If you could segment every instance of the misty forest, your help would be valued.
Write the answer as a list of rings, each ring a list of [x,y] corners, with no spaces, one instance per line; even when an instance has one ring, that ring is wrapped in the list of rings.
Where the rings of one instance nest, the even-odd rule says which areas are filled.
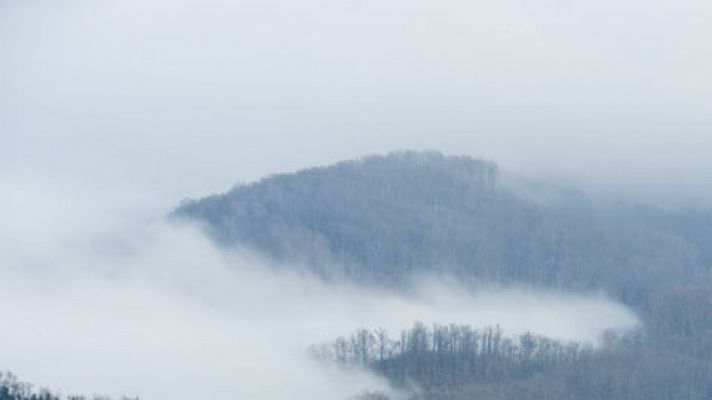
[[[592,342],[570,340],[554,331],[551,338],[532,331],[508,333],[506,325],[474,326],[466,321],[426,323],[417,319],[401,331],[389,331],[379,326],[365,326],[327,341],[316,341],[304,349],[312,359],[346,371],[364,369],[385,379],[395,392],[366,389],[351,396],[355,399],[387,399],[391,396],[416,400],[473,399],[712,399],[712,248],[712,211],[700,208],[675,210],[647,205],[594,200],[579,192],[502,179],[495,163],[434,152],[403,151],[268,177],[257,182],[236,185],[230,191],[196,200],[186,200],[166,217],[173,223],[197,223],[218,247],[226,249],[249,248],[274,262],[273,269],[293,268],[301,274],[312,274],[327,285],[350,282],[358,287],[403,294],[421,277],[448,277],[474,292],[483,287],[523,287],[557,292],[602,293],[632,310],[639,320],[633,327],[605,330]],[[0,400],[47,400],[61,398],[46,389],[36,390],[7,373],[0,379]]]
[[[252,246],[277,259],[298,260],[327,280],[348,279],[367,285],[385,285],[394,290],[407,286],[409,278],[426,273],[450,275],[475,287],[487,284],[515,284],[569,291],[603,291],[637,312],[641,326],[626,332],[605,332],[599,346],[558,341],[528,333],[514,338],[499,328],[462,325],[425,326],[415,320],[413,329],[388,333],[371,326],[319,348],[319,356],[346,366],[361,366],[373,369],[397,386],[415,390],[414,399],[712,399],[712,273],[712,210],[696,209],[673,211],[643,205],[597,202],[571,190],[543,194],[498,184],[497,165],[465,157],[453,157],[434,152],[401,152],[266,178],[256,183],[236,186],[226,193],[184,203],[172,213],[172,218],[191,218],[203,222],[208,234],[223,246]]]
[[[0,0],[0,400],[712,400],[712,1],[706,0],[74,0]]]

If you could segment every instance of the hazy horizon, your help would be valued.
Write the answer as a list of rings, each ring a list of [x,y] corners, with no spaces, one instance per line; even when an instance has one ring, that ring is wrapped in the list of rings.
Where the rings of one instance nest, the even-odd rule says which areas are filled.
[[[225,190],[236,182],[257,180],[263,176],[398,149],[431,149],[495,161],[506,171],[577,186],[596,193],[640,200],[709,204],[712,165],[706,152],[712,145],[709,99],[712,92],[712,54],[705,42],[711,30],[705,16],[712,12],[709,1],[566,2],[553,0],[532,4],[516,1],[344,1],[170,1],[4,1],[0,2],[0,164],[0,171],[98,188],[122,186],[160,198],[164,208],[186,196],[195,197]]]
[[[491,259],[524,271],[531,253],[545,265],[589,280],[570,287],[604,287],[596,269],[604,259],[615,287],[583,292],[513,284],[470,287],[439,276],[411,289],[410,297],[347,283],[331,284],[312,275],[276,273],[269,258],[248,247],[224,250],[196,227],[168,224],[164,218],[185,198],[200,198],[275,174],[399,150],[431,150],[493,161],[502,168],[505,185],[544,191],[565,188],[589,193],[593,198],[712,209],[712,2],[699,0],[564,1],[486,0],[124,0],[0,0],[0,282],[0,314],[12,330],[0,325],[0,365],[35,383],[66,391],[136,396],[151,400],[228,396],[249,399],[333,400],[377,388],[401,397],[388,380],[372,371],[329,368],[306,356],[306,349],[362,327],[402,329],[417,321],[501,326],[513,334],[532,331],[566,341],[596,342],[606,329],[625,331],[642,326],[642,311],[664,331],[673,318],[645,302],[652,287],[660,297],[683,293],[677,306],[698,305],[703,288],[683,286],[709,276],[703,245],[709,238],[705,225],[684,219],[627,224],[607,215],[601,229],[587,231],[599,214],[574,219],[512,200],[474,230],[458,227],[458,212],[438,214],[437,202],[427,203],[428,223],[449,215],[430,243],[447,243],[453,231],[484,240],[462,250],[474,259],[481,247],[498,246]],[[310,230],[295,223],[282,230],[278,220],[265,243]],[[363,215],[329,221],[349,241],[349,225]],[[485,231],[505,215],[501,238]],[[424,218],[417,214],[403,224],[418,230]],[[533,229],[520,237],[550,240],[514,242],[515,232]],[[665,277],[685,270],[671,290]],[[317,226],[320,213],[303,213]],[[520,244],[520,254],[500,256]],[[662,340],[645,346],[668,349]],[[299,270],[297,259],[283,268]]]

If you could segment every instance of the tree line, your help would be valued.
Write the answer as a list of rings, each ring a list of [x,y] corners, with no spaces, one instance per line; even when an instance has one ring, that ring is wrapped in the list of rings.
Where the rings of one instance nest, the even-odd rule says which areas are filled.
[[[6,371],[4,372],[0,371],[0,400],[113,400],[110,397],[97,395],[92,396],[76,395],[71,395],[63,396],[46,388],[36,388],[35,385],[20,380],[13,373]],[[121,397],[120,400],[140,400],[137,398]]]
[[[338,338],[332,343],[314,348],[314,354],[322,359],[330,360],[346,367],[366,367],[387,378],[394,386],[409,389],[413,394],[410,400],[521,399],[577,400],[612,399],[630,400],[685,399],[712,399],[712,360],[695,357],[686,357],[671,349],[659,348],[639,331],[623,333],[606,332],[600,347],[560,341],[529,333],[509,338],[497,327],[476,330],[467,325],[439,325],[427,326],[417,322],[413,327],[400,333],[397,338],[390,338],[384,330],[360,330],[347,337]],[[383,394],[373,393],[362,398],[383,398]]]

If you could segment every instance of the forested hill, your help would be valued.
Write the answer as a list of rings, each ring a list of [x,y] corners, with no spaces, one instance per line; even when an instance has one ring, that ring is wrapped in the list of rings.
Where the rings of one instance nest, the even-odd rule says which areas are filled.
[[[278,260],[303,263],[325,276],[398,286],[419,273],[451,274],[466,282],[522,283],[535,286],[573,290],[601,289],[635,309],[645,328],[594,352],[577,350],[543,339],[519,338],[519,345],[483,346],[490,334],[476,334],[471,328],[417,329],[402,334],[400,341],[376,340],[382,335],[365,330],[348,340],[336,340],[332,358],[343,361],[350,354],[397,386],[412,382],[425,391],[412,399],[510,399],[514,398],[619,399],[709,399],[712,392],[710,377],[712,354],[712,280],[709,267],[712,259],[712,213],[708,210],[669,211],[647,206],[607,204],[578,195],[557,195],[543,202],[499,182],[495,164],[431,152],[400,152],[265,178],[258,182],[236,186],[227,193],[184,203],[171,216],[202,221],[210,235],[223,246],[250,246]],[[363,348],[391,349],[373,358]],[[406,347],[405,343],[428,343],[424,346]],[[451,338],[442,347],[438,338]],[[455,342],[463,349],[453,352]],[[462,340],[465,333],[475,339]],[[366,398],[384,398],[377,394]]]
[[[345,277],[356,280],[401,283],[415,272],[447,272],[466,280],[527,283],[539,286],[578,289],[603,288],[624,299],[634,301],[650,288],[663,283],[686,283],[705,273],[709,250],[705,244],[712,231],[709,214],[690,215],[629,206],[596,206],[582,196],[573,196],[546,203],[529,199],[498,184],[498,170],[495,164],[466,157],[447,156],[436,152],[398,152],[268,177],[255,183],[238,185],[226,193],[184,202],[172,215],[203,221],[210,235],[221,244],[253,247],[279,260],[305,263],[326,276]]]

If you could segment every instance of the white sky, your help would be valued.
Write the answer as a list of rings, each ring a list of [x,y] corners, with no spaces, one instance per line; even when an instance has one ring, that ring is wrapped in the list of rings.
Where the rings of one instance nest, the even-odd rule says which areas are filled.
[[[341,0],[236,0],[20,1],[0,0],[0,169],[69,180],[94,187],[125,185],[150,192],[164,208],[187,196],[197,196],[226,189],[235,182],[366,154],[404,148],[433,149],[493,159],[505,167],[531,174],[547,173],[595,187],[661,196],[672,192],[707,202],[712,177],[712,73],[712,2],[700,0],[563,1],[487,0]]]

